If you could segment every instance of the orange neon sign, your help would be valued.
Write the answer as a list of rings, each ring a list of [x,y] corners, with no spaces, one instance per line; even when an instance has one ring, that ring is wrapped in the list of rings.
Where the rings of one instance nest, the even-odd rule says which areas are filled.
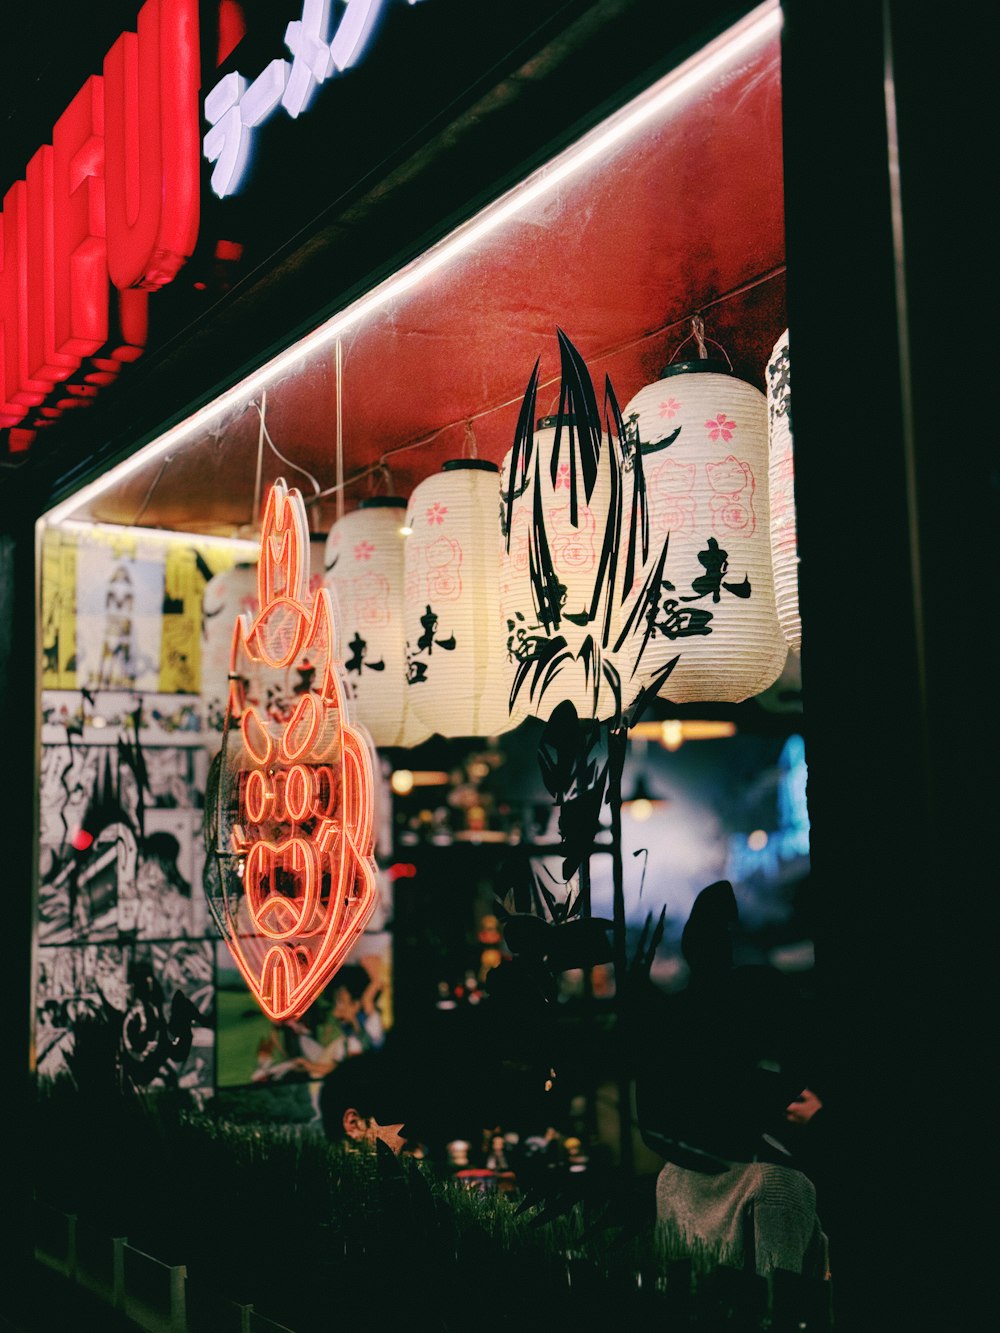
[[[349,724],[338,669],[334,615],[328,590],[320,588],[307,605],[309,535],[303,498],[279,479],[270,491],[264,512],[258,573],[259,614],[238,616],[234,630],[219,799],[222,892],[213,906],[217,922],[242,976],[262,1009],[275,1022],[301,1016],[331,979],[357,941],[377,904],[376,871],[373,855],[374,792],[370,748],[358,730]],[[262,667],[275,679],[271,706],[249,703],[244,682],[251,667],[259,678]],[[295,674],[300,678],[291,693],[280,688]]]

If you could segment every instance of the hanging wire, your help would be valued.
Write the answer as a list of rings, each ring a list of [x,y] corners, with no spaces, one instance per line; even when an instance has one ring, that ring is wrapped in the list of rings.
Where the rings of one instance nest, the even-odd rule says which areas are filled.
[[[336,341],[335,352],[336,396],[336,482],[335,491],[337,499],[336,509],[338,521],[344,516],[344,499],[343,492],[346,484],[344,474],[343,426],[342,413],[343,362],[342,341],[338,336]],[[321,498],[318,491],[316,498]]]
[[[262,482],[263,458],[267,390],[262,390],[255,481],[252,509],[250,519],[251,525],[256,525],[260,512],[260,505]]]
[[[397,454],[425,446],[446,432],[463,424],[467,427],[480,420],[512,406],[519,406],[523,400],[523,392],[514,397],[489,406],[469,416],[450,422],[426,435],[384,451],[377,461],[347,476],[338,471],[337,484],[320,491],[306,500],[307,506],[334,495],[338,496],[338,517],[342,515],[343,493],[346,488],[362,481],[386,466],[387,460]],[[635,347],[651,341],[678,327],[684,321],[672,319],[669,323],[601,352],[590,361],[592,365],[609,360]],[[756,288],[783,275],[786,271],[786,265],[779,265],[714,298],[702,307],[703,312]],[[558,402],[561,376],[556,375],[538,385],[539,392],[551,387],[557,388],[548,415],[552,415]],[[732,369],[732,363],[724,347],[712,339],[706,337],[704,341],[718,347]],[[695,335],[691,332],[678,347],[674,354]],[[704,319],[699,312],[693,319]]]
[[[266,424],[265,413],[261,404],[254,400],[249,404],[256,409],[260,418],[261,428],[263,438],[267,443],[274,455],[286,466],[306,477],[312,485],[314,490],[313,500],[319,495],[321,489],[320,484],[313,474],[306,469],[296,464],[280,452],[270,435]]]
[[[144,496],[143,500],[133,518],[130,526],[138,526],[148,507],[155,491],[167,467],[172,460],[172,455],[165,455],[156,473]]]
[[[347,487],[359,482],[377,472],[389,472],[387,460],[400,453],[422,447],[462,423],[453,421],[427,435],[385,451],[377,461],[340,480],[334,485],[324,489],[306,500],[306,504],[310,505],[330,496],[341,494]],[[477,415],[484,416],[497,409],[491,408]],[[511,402],[520,402],[519,398]]]

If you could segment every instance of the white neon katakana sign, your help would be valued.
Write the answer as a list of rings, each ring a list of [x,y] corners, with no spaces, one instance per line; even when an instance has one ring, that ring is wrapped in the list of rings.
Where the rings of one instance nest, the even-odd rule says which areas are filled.
[[[318,86],[359,62],[372,36],[378,20],[389,0],[343,0],[341,17],[331,38],[330,31],[331,0],[303,0],[302,18],[288,23],[284,40],[292,59],[274,58],[251,83],[236,70],[224,76],[205,97],[205,115],[211,127],[202,139],[205,159],[215,164],[211,179],[211,189],[220,198],[237,193],[248,162],[253,131],[281,107],[294,119],[307,109]],[[406,0],[411,6],[420,0]]]

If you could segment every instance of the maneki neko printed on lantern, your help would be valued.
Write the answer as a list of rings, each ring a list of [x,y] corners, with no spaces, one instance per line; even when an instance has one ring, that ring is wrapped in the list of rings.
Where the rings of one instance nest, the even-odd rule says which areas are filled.
[[[233,635],[219,786],[216,850],[222,869],[209,899],[220,930],[247,985],[265,1013],[275,1022],[301,1016],[337,971],[363,931],[377,903],[376,870],[373,854],[373,785],[370,743],[348,720],[337,655],[338,641],[331,598],[325,587],[308,592],[309,535],[302,496],[278,480],[268,496],[263,519],[258,578],[258,613],[238,616]],[[285,702],[266,707],[247,698],[246,680],[262,673],[273,683],[269,698]]]

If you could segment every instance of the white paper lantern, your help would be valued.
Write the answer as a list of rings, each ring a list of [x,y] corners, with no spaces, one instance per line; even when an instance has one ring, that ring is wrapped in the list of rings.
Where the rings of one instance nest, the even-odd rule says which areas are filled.
[[[798,566],[790,380],[789,339],[787,329],[775,344],[767,368],[769,449],[770,519],[771,546],[777,615],[787,644],[797,655],[801,648],[801,624],[798,593]]]
[[[409,706],[406,673],[406,644],[403,609],[404,603],[405,498],[377,497],[362,501],[358,508],[334,522],[326,541],[325,582],[337,604],[344,677],[352,698],[352,717],[367,728],[376,747],[410,747],[427,738],[431,729],[419,720]]]
[[[545,721],[562,700],[572,701],[580,717],[612,717],[618,706],[614,690],[600,670],[605,660],[621,674],[622,663],[612,651],[621,617],[606,574],[600,573],[612,493],[609,463],[609,449],[618,448],[603,436],[596,483],[588,502],[578,450],[572,464],[567,443],[570,417],[563,417],[559,464],[553,481],[551,465],[560,419],[548,416],[537,421],[531,465],[516,480],[510,523],[509,543],[501,530],[500,551],[500,599],[507,655],[515,664],[530,651],[533,640],[564,638],[568,655],[554,677],[542,683],[532,670],[518,693],[518,706]],[[556,579],[564,592],[555,622],[539,614],[537,593],[532,584],[530,557],[533,530],[539,514]],[[501,470],[501,504],[506,505],[512,454],[508,452]],[[601,647],[607,602],[611,602],[607,651]],[[574,522],[571,501],[572,470],[575,466],[578,509]],[[536,487],[541,493],[536,507]]]
[[[637,589],[659,581],[646,629],[651,631],[634,669],[646,679],[677,654],[680,659],[659,693],[674,702],[739,702],[762,691],[776,679],[785,663],[786,647],[776,615],[770,545],[766,400],[759,390],[735,376],[724,363],[702,360],[670,365],[659,380],[643,388],[622,411],[632,448],[641,447],[650,529],[650,555]],[[657,562],[668,538],[667,554],[657,581]],[[635,592],[625,610],[635,607]]]
[[[233,624],[240,613],[253,618],[259,613],[257,564],[236,565],[216,575],[205,584],[202,601],[202,691],[207,731],[221,736],[228,698],[228,681]],[[323,585],[324,539],[315,537],[310,544],[309,596]],[[262,672],[259,679],[248,678],[246,689],[248,701],[259,706],[266,706],[264,677]],[[292,677],[289,682],[290,691],[298,681]],[[273,671],[268,678],[273,689]]]
[[[500,478],[495,464],[479,460],[456,460],[444,463],[444,470],[419,484],[410,498],[406,520],[404,619],[410,705],[419,718],[434,731],[446,737],[498,735],[516,725],[519,715],[510,716],[509,699],[513,670],[502,650],[497,540]]]

